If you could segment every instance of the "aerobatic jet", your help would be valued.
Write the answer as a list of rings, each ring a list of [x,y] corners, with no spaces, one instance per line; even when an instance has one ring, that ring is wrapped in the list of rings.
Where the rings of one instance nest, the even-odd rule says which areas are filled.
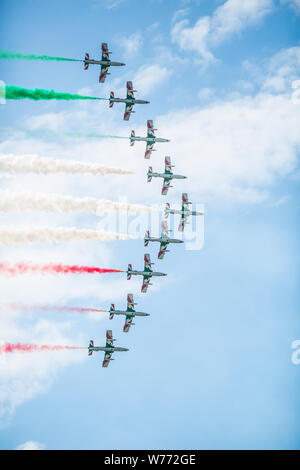
[[[110,108],[112,108],[114,103],[125,103],[125,110],[123,120],[128,121],[132,112],[134,114],[133,107],[136,104],[149,104],[149,101],[135,99],[134,94],[137,90],[133,89],[132,81],[127,81],[126,88],[127,86],[127,94],[126,98],[115,98],[114,93],[113,91],[110,92],[109,105]]]
[[[158,259],[163,259],[166,252],[170,252],[167,250],[168,244],[172,244],[172,243],[176,244],[183,243],[183,240],[169,238],[169,234],[170,230],[168,229],[168,225],[166,220],[163,220],[161,224],[162,229],[161,236],[159,237],[150,237],[149,231],[146,231],[144,241],[144,247],[148,246],[149,242],[158,242],[160,243],[160,247],[158,255]]]
[[[128,332],[130,328],[131,325],[135,325],[136,324],[132,322],[135,316],[148,316],[151,314],[140,312],[135,311],[134,306],[136,304],[133,300],[133,294],[127,294],[127,309],[126,311],[118,310],[115,309],[115,305],[113,304],[112,303],[109,311],[110,315],[109,314],[109,319],[113,319],[114,315],[126,315],[125,322],[123,329],[124,332]]]
[[[152,276],[166,276],[166,274],[165,273],[157,272],[152,271],[152,264],[150,258],[150,254],[144,254],[144,271],[137,271],[132,269],[132,265],[130,263],[128,266],[127,275],[127,279],[130,280],[132,275],[139,275],[143,276],[143,283],[141,288],[141,292],[143,293],[147,292],[148,286],[151,285],[150,281]]]
[[[114,62],[110,60],[109,55],[111,53],[108,49],[107,43],[102,43],[102,56],[101,60],[97,60],[91,59],[90,58],[88,53],[85,54],[84,65],[84,70],[88,69],[89,65],[95,65],[93,64],[100,65],[101,67],[100,75],[99,78],[99,82],[103,84],[107,75],[111,75],[108,72],[110,66],[125,66],[125,64],[120,62]]]
[[[113,341],[115,340],[112,335],[112,330],[107,330],[106,333],[106,346],[101,347],[97,346],[94,346],[94,341],[90,339],[88,350],[88,355],[91,356],[93,352],[99,351],[103,351],[105,352],[104,357],[104,359],[102,363],[102,367],[108,367],[109,363],[112,359],[112,354],[117,351],[127,351],[130,349],[120,347],[116,347],[113,345]]]
[[[183,231],[184,227],[187,222],[188,217],[192,215],[195,216],[200,215],[204,215],[204,213],[202,212],[192,211],[189,209],[189,205],[193,203],[188,201],[188,197],[187,193],[182,193],[182,208],[181,210],[171,209],[169,203],[166,203],[165,212],[165,217],[167,218],[170,213],[173,214],[179,214],[181,217],[178,229],[178,231]]]
[[[153,120],[147,120],[147,137],[143,137],[135,136],[135,131],[133,130],[131,131],[130,142],[130,146],[133,146],[135,141],[145,141],[146,143],[146,149],[145,153],[144,158],[149,159],[151,155],[151,152],[156,150],[153,147],[156,142],[169,142],[169,139],[159,138],[154,135],[156,130],[153,126]]]
[[[181,175],[173,174],[172,169],[175,166],[171,164],[171,160],[169,156],[165,156],[165,171],[166,172],[162,173],[153,172],[153,170],[151,166],[149,167],[147,175],[148,179],[148,182],[151,182],[153,176],[154,177],[159,177],[164,179],[161,193],[162,195],[166,195],[170,186],[172,179],[185,179],[188,177]]]

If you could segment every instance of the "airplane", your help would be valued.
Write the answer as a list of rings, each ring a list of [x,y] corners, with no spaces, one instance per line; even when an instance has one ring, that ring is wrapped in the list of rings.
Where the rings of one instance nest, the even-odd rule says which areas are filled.
[[[195,211],[190,211],[188,206],[193,203],[188,201],[188,197],[187,193],[182,193],[182,209],[180,210],[170,209],[170,204],[166,202],[165,213],[165,217],[168,218],[169,213],[173,214],[177,214],[181,215],[181,219],[179,224],[178,231],[183,231],[184,229],[185,224],[188,223],[187,220],[190,215],[196,216],[197,215],[204,215],[204,213]]]
[[[123,329],[124,332],[128,332],[130,328],[131,325],[135,325],[136,324],[132,322],[135,316],[148,316],[151,314],[140,312],[136,312],[133,306],[137,304],[133,301],[133,294],[127,294],[127,311],[117,310],[116,311],[114,303],[113,305],[112,303],[109,312],[110,313],[109,318],[110,320],[113,319],[114,315],[124,315],[126,316],[125,323]]]
[[[131,131],[130,142],[130,146],[133,146],[135,141],[145,141],[146,143],[146,149],[145,153],[144,158],[149,159],[152,151],[156,151],[153,148],[155,143],[158,142],[169,142],[170,140],[162,138],[159,138],[155,136],[155,130],[153,126],[153,120],[147,120],[147,137],[143,137],[135,136],[135,131],[133,130]]]
[[[169,234],[168,225],[166,220],[163,220],[161,224],[162,230],[161,236],[159,237],[150,237],[149,231],[146,231],[144,241],[144,247],[148,246],[149,242],[158,242],[160,243],[160,247],[158,255],[158,259],[163,259],[166,252],[170,252],[167,250],[168,244],[172,243],[176,244],[183,243],[183,240],[169,238]]]
[[[153,176],[154,177],[159,177],[164,178],[163,185],[161,193],[162,195],[166,195],[170,186],[172,179],[184,179],[188,178],[186,176],[173,174],[172,169],[175,166],[171,164],[171,160],[169,156],[165,156],[165,171],[166,172],[162,173],[153,172],[153,170],[151,166],[149,167],[147,175],[148,179],[148,182],[151,182]]]
[[[104,83],[105,79],[107,75],[111,75],[108,72],[110,66],[125,66],[126,64],[119,62],[112,62],[109,58],[109,54],[111,53],[108,49],[107,43],[102,43],[102,58],[101,60],[97,60],[91,59],[90,58],[88,53],[85,54],[84,65],[84,70],[88,69],[89,65],[95,65],[93,64],[99,65],[101,66],[101,70],[99,78],[99,83]]]
[[[148,286],[151,285],[150,280],[152,276],[166,276],[166,274],[165,273],[157,272],[153,272],[151,266],[152,264],[150,258],[150,254],[144,254],[144,271],[137,271],[132,269],[132,265],[130,264],[128,265],[127,276],[127,280],[130,280],[132,275],[139,275],[143,276],[143,283],[141,288],[141,292],[143,293],[147,292]]]
[[[93,352],[99,351],[103,351],[105,352],[104,357],[104,359],[102,363],[102,367],[108,367],[110,361],[113,360],[111,356],[116,351],[127,351],[130,349],[119,347],[115,347],[113,344],[114,339],[112,335],[112,330],[107,330],[106,333],[106,345],[107,346],[103,347],[94,346],[94,341],[90,339],[88,350],[88,355],[91,356]]]
[[[112,108],[114,103],[125,103],[125,110],[123,120],[128,121],[132,112],[134,114],[133,107],[136,104],[149,104],[149,101],[135,99],[134,94],[137,90],[133,89],[132,81],[127,81],[126,88],[127,86],[127,94],[126,98],[116,98],[114,97],[114,93],[112,90],[110,93],[109,103],[109,107]]]

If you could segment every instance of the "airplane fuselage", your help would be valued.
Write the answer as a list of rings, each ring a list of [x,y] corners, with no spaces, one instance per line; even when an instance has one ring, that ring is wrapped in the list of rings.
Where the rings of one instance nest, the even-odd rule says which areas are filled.
[[[110,313],[113,313],[115,315],[124,315],[133,317],[136,316],[149,316],[150,314],[142,312],[132,312],[117,310],[115,310]]]
[[[120,347],[97,347],[95,346],[87,349],[90,349],[88,350],[93,352],[102,351],[107,352],[124,351],[129,351],[129,349]]]
[[[162,138],[156,137],[145,137],[133,136],[135,137],[130,137],[131,141],[145,141],[145,142],[153,144],[157,142],[170,142],[170,140]]]
[[[169,243],[167,244],[173,243],[175,244],[180,243],[184,243],[183,240],[169,238],[157,237],[149,237],[144,239],[147,241],[163,243]]]
[[[125,66],[125,64],[120,62],[116,62],[104,60],[103,60],[86,59],[82,61],[87,65],[92,65],[117,66]]]
[[[148,104],[151,102],[144,100],[135,99],[121,98],[111,98],[109,99],[110,103],[124,103],[132,105],[139,104]]]
[[[204,213],[195,211],[191,211],[187,210],[184,211],[180,210],[170,209],[166,212],[173,214],[177,214],[186,216],[195,215],[193,216],[200,215],[204,215]]]
[[[152,277],[152,276],[155,277],[166,276],[167,274],[159,272],[147,271],[136,271],[132,270],[134,271],[127,271],[127,274],[130,275],[138,275]]]
[[[188,177],[181,175],[172,174],[166,173],[162,173],[153,172],[149,173],[149,176],[154,177],[158,177],[163,178],[168,180],[177,179],[185,179]]]

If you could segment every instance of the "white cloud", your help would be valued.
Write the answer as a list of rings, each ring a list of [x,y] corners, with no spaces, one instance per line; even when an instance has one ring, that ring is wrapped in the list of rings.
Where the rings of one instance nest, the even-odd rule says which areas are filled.
[[[198,53],[204,66],[216,60],[211,50],[219,44],[233,35],[240,32],[248,27],[252,26],[259,22],[272,11],[273,4],[273,0],[228,0],[217,8],[211,16],[204,16],[199,18],[196,22],[194,26],[189,26],[189,20],[182,20],[175,24],[171,32],[172,41],[178,44],[181,49],[187,51],[194,51]]]
[[[92,0],[92,5],[95,7],[103,7],[109,10],[117,7],[121,4],[125,2],[127,0]]]
[[[142,34],[139,32],[135,32],[137,33],[134,33],[129,36],[122,36],[118,41],[123,49],[124,49],[124,52],[125,58],[135,56],[139,51],[143,42]]]
[[[176,22],[179,19],[185,17],[189,13],[190,9],[191,8],[184,8],[182,9],[176,10],[172,17],[172,23]]]
[[[16,450],[42,450],[46,447],[44,445],[36,441],[28,441],[16,447]]]
[[[152,89],[168,79],[172,74],[171,70],[170,70],[165,67],[155,64],[151,65],[147,65],[140,68],[135,75],[133,81],[134,85],[138,90],[142,94],[139,96],[149,93]]]
[[[286,4],[287,4],[292,7],[297,14],[300,14],[300,0],[281,0],[281,3]]]

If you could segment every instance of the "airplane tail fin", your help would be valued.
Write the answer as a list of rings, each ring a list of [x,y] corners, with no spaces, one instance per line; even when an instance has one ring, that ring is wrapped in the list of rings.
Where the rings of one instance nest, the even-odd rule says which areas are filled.
[[[110,92],[109,107],[112,108],[114,103],[112,100],[114,97],[114,92],[112,91]]]
[[[85,55],[84,66],[84,70],[87,70],[89,66],[89,64],[85,62],[88,60],[89,60],[89,55],[87,52]]]
[[[114,304],[111,304],[110,310],[109,319],[112,320],[114,316],[115,306]]]
[[[130,142],[130,146],[133,146],[135,141],[131,138],[134,138],[135,136],[135,131],[133,130],[131,131]]]
[[[152,178],[152,176],[153,170],[151,166],[150,166],[148,170],[147,177],[148,175],[148,182],[151,182]]]
[[[169,203],[166,203],[165,210],[165,218],[168,218],[169,215],[170,205]]]
[[[130,280],[131,278],[130,270],[131,272],[132,270],[132,265],[130,264],[128,264],[127,276],[127,280]]]
[[[149,240],[150,232],[148,231],[145,232],[144,242],[144,246],[147,247],[149,243]]]
[[[94,341],[92,340],[90,340],[88,350],[88,355],[91,356],[93,352],[93,351],[94,350],[90,349],[94,347]]]

